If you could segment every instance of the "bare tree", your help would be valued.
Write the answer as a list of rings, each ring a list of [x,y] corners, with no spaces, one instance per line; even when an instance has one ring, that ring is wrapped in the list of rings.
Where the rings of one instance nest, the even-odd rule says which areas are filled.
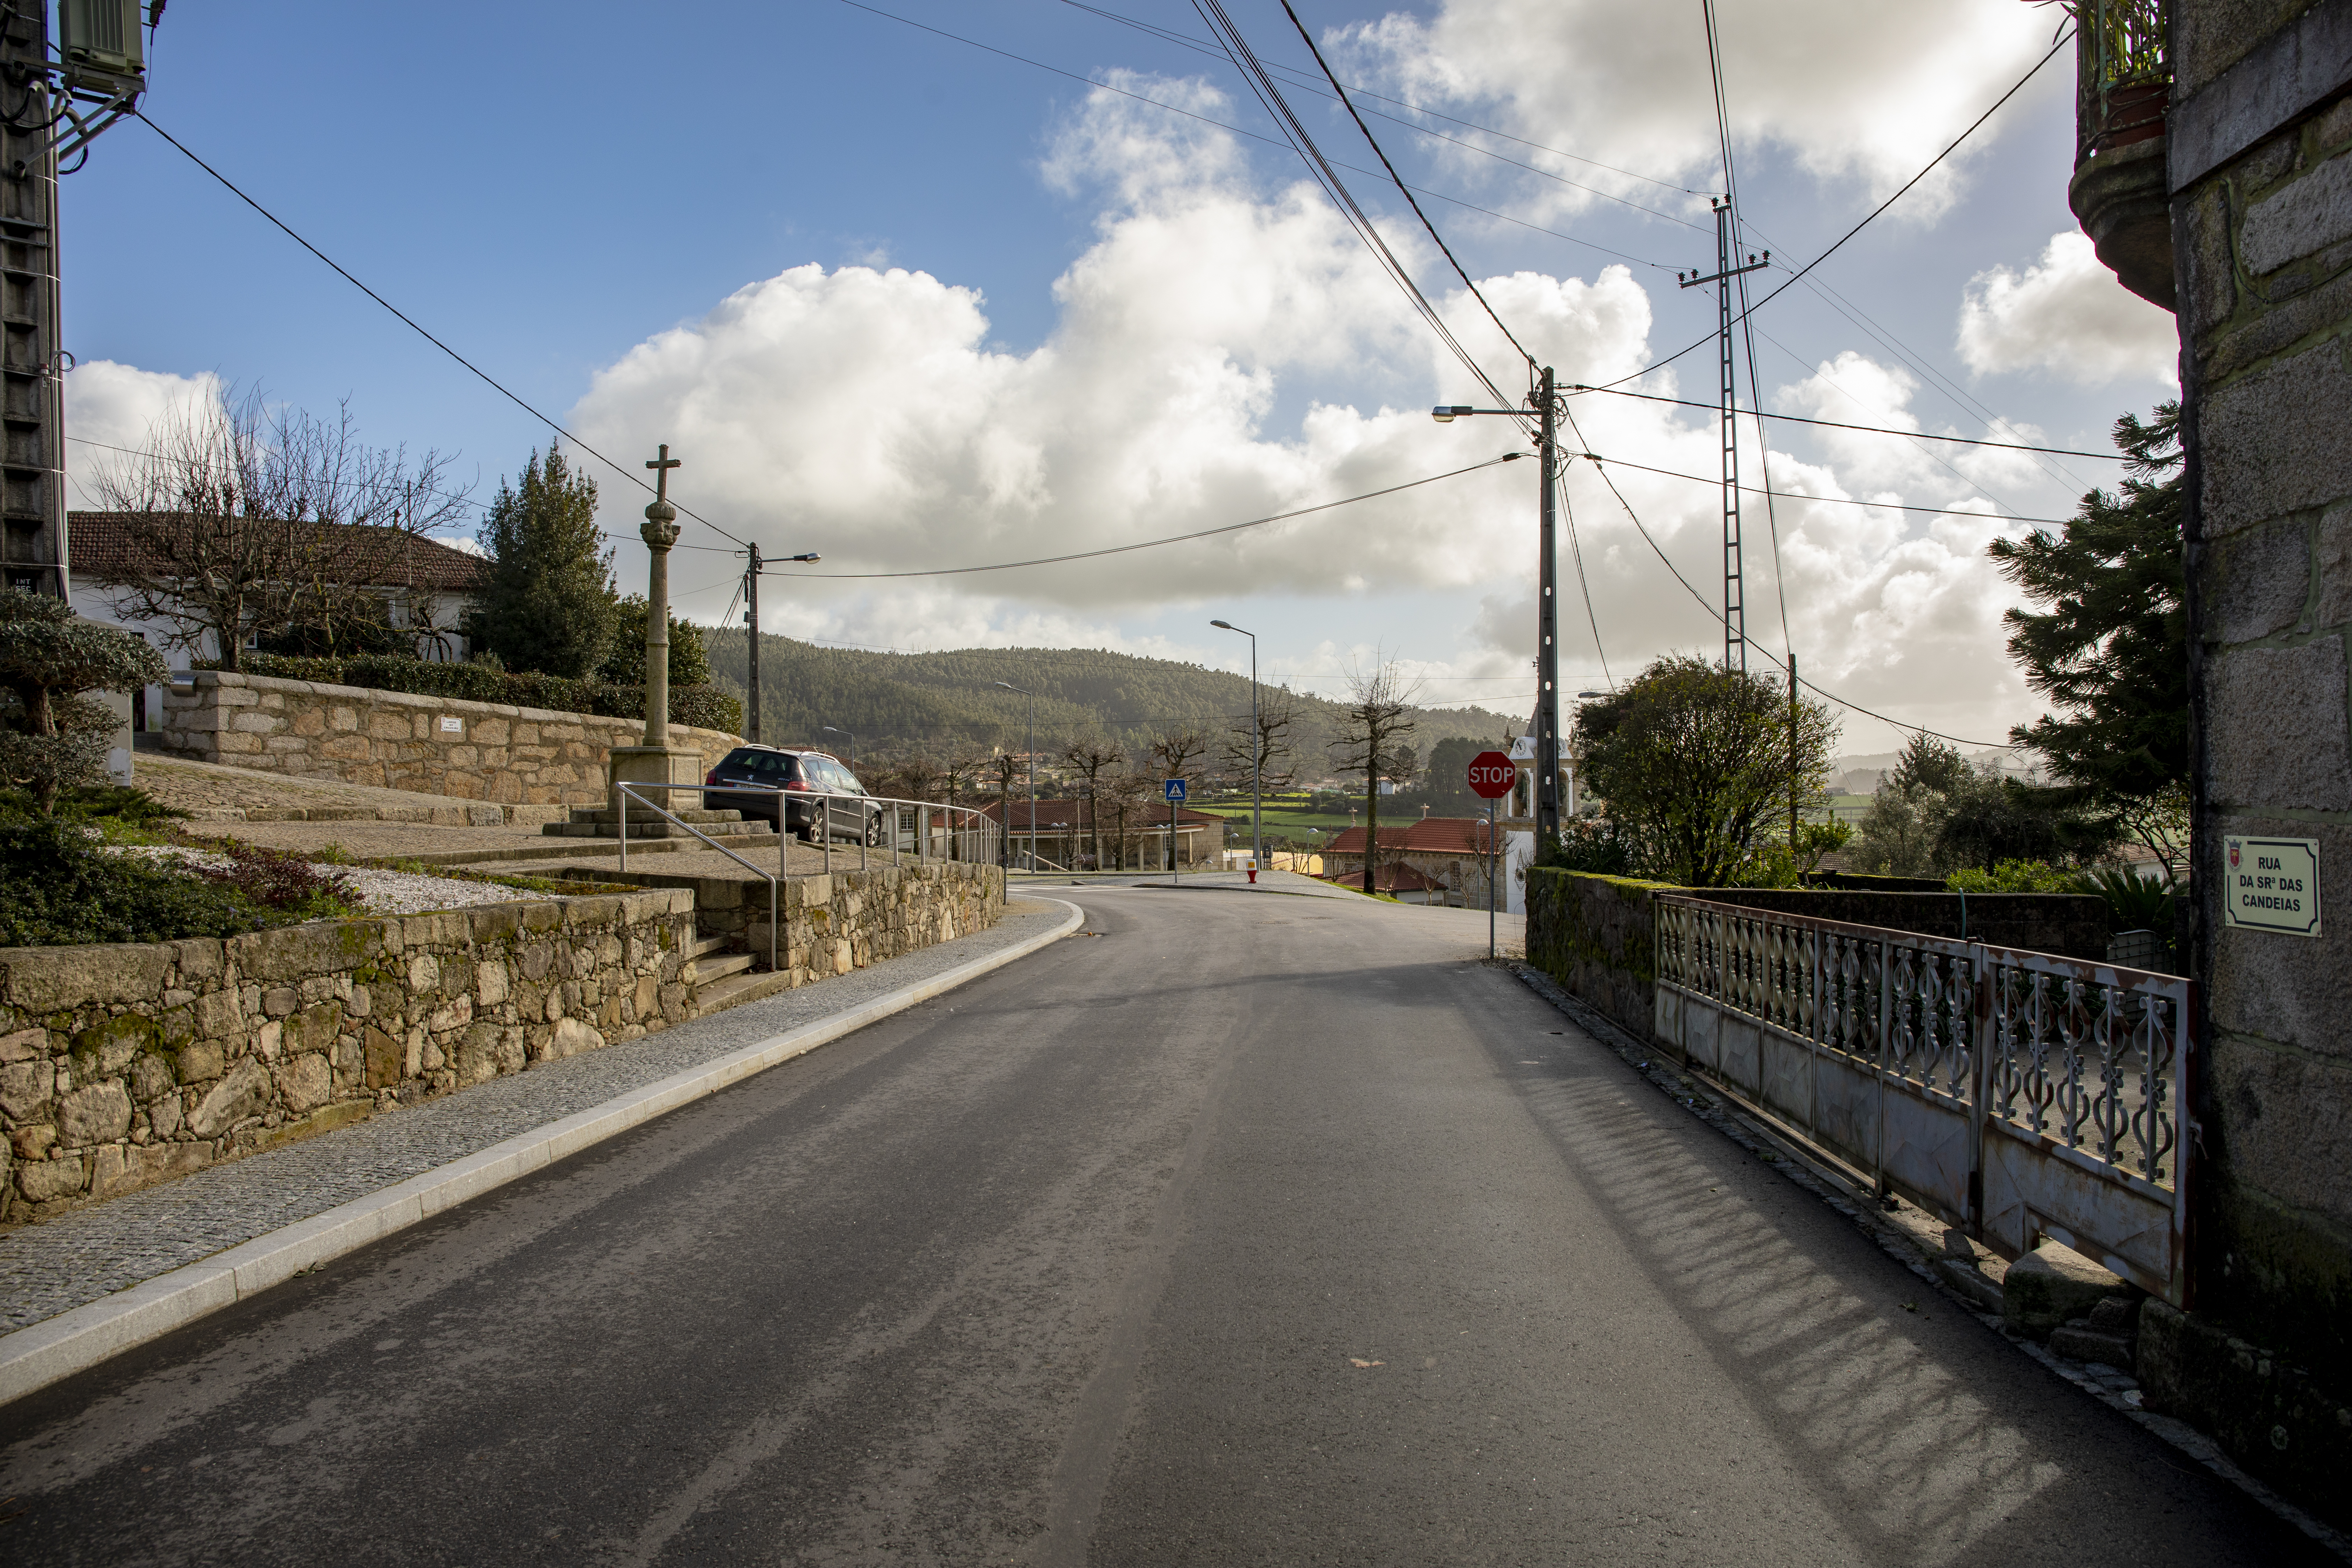
[[[1265,789],[1287,789],[1297,781],[1296,754],[1288,735],[1297,720],[1296,700],[1286,689],[1264,689],[1259,699],[1255,726],[1246,719],[1238,719],[1221,739],[1220,758],[1238,779],[1249,780],[1255,763],[1255,776]]]
[[[1416,725],[1411,715],[1420,683],[1407,680],[1392,661],[1381,661],[1370,671],[1351,670],[1348,677],[1349,698],[1340,718],[1340,735],[1331,744],[1335,763],[1341,773],[1361,771],[1366,778],[1365,845],[1365,891],[1376,894],[1381,850],[1378,836],[1380,784],[1383,774],[1412,754],[1408,741]]]
[[[1164,769],[1164,776],[1170,778],[1189,778],[1192,762],[1207,754],[1211,743],[1208,732],[1194,729],[1171,729],[1160,731],[1150,743],[1148,755]],[[1173,868],[1178,854],[1177,835],[1171,823],[1168,848],[1169,868]]]
[[[1013,753],[1003,752],[990,758],[987,771],[995,773],[1001,806],[1001,818],[1003,829],[1003,864],[1009,868],[1012,863],[1013,829],[1012,799],[1013,784],[1021,771],[1020,763]],[[1034,871],[1034,834],[1032,847],[1032,868]]]
[[[1062,761],[1082,782],[1089,826],[1090,850],[1096,869],[1101,868],[1102,848],[1100,825],[1100,779],[1105,771],[1118,767],[1126,760],[1118,746],[1098,734],[1088,734],[1070,742],[1062,752]]]
[[[1138,772],[1125,772],[1112,774],[1104,782],[1103,788],[1114,816],[1117,837],[1116,858],[1118,868],[1125,869],[1127,866],[1130,818],[1139,817],[1147,810],[1154,782],[1150,774]]]
[[[97,471],[89,483],[103,509],[118,514],[126,536],[123,555],[93,567],[120,615],[154,623],[165,646],[193,650],[215,638],[223,668],[235,670],[247,634],[263,627],[313,626],[333,638],[339,623],[383,620],[385,591],[404,583],[410,539],[457,522],[468,503],[447,487],[449,460],[431,449],[412,460],[404,447],[381,448],[361,442],[347,403],[330,419],[268,405],[257,388],[232,402],[207,401],[174,409],[150,429],[145,451]]]

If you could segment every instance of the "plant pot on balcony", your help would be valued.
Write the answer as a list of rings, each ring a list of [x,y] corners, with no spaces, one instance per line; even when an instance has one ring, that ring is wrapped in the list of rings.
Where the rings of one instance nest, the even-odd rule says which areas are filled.
[[[2166,138],[2160,108],[2153,120],[2116,127],[2118,139],[2080,163],[2068,188],[2069,205],[2092,241],[2098,258],[2129,290],[2169,310],[2177,308],[2170,228]]]

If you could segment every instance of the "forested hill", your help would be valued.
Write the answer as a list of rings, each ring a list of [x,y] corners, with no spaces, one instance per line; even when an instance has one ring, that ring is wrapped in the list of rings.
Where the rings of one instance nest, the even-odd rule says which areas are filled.
[[[1034,691],[1037,748],[1051,752],[1085,734],[1097,734],[1134,749],[1162,730],[1188,728],[1217,732],[1247,721],[1251,698],[1247,678],[1187,664],[1091,649],[977,648],[914,654],[825,647],[766,633],[761,638],[761,731],[770,744],[841,746],[840,738],[821,732],[825,724],[855,733],[861,756],[907,749],[1025,749],[1028,700],[994,686],[999,680]],[[1460,735],[1490,744],[1525,727],[1525,720],[1477,709],[1420,710],[1412,742],[1424,757],[1435,742]],[[1329,773],[1327,746],[1339,732],[1341,704],[1298,694],[1293,741],[1303,779]],[[703,627],[710,664],[719,683],[742,696],[746,686],[746,635],[741,629]]]

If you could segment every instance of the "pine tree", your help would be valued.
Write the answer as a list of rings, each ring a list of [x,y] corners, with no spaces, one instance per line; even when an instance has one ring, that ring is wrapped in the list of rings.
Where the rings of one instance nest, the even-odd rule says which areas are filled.
[[[516,486],[502,485],[478,537],[491,563],[467,631],[475,651],[495,653],[511,671],[540,671],[576,680],[598,670],[613,643],[614,614],[611,552],[604,551],[595,521],[597,492],[593,479],[572,471],[559,449],[551,447],[543,458],[534,450]]]
[[[1996,540],[1988,550],[2009,579],[2044,611],[2008,610],[2009,652],[2024,669],[2028,683],[2059,710],[2011,732],[2013,741],[2042,753],[2059,776],[2088,796],[2084,804],[2113,808],[2147,800],[2189,778],[2188,654],[2182,531],[2184,497],[2178,402],[2167,402],[2145,423],[2127,414],[2114,427],[2127,472],[2117,494],[2094,489],[2059,536],[2040,529],[2020,540]]]

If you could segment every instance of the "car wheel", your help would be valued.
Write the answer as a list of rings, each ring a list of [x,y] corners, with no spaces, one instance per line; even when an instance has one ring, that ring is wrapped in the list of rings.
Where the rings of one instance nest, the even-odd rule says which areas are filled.
[[[869,847],[879,847],[883,841],[883,826],[881,814],[876,814],[868,817],[864,842]]]

